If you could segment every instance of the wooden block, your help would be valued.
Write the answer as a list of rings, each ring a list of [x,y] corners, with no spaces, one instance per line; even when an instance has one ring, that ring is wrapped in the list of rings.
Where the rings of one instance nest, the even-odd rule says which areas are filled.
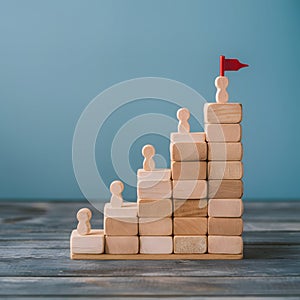
[[[243,222],[241,218],[219,218],[209,217],[208,220],[208,235],[236,236],[241,235],[243,231]]]
[[[242,237],[238,236],[208,236],[208,253],[215,254],[242,254],[243,252],[243,242]]]
[[[241,198],[243,194],[243,182],[240,180],[209,180],[208,183],[208,198],[223,199]]]
[[[243,176],[243,166],[242,162],[238,161],[210,161],[212,162],[208,162],[208,179],[241,179]]]
[[[172,179],[175,180],[199,180],[203,179],[205,180],[207,176],[207,162],[205,161],[199,161],[193,162],[195,161],[182,162],[178,162],[174,161],[171,163],[172,175]]]
[[[195,161],[206,160],[207,158],[207,143],[205,142],[191,143],[185,142],[187,143],[171,143],[170,146],[170,152],[171,160],[174,161]]]
[[[173,199],[174,215],[174,217],[196,217],[207,216],[207,210],[208,208],[207,203],[208,203],[206,199],[200,199],[202,200],[196,199],[183,200],[181,199]]]
[[[207,233],[207,218],[205,217],[175,217],[173,220],[173,229],[174,235],[206,235]]]
[[[173,240],[174,246],[174,253],[190,254],[194,253],[195,254],[202,254],[207,252],[207,236],[174,236]]]
[[[172,218],[139,218],[139,235],[142,236],[165,236],[172,235],[173,230],[172,225]]]
[[[139,199],[167,199],[172,197],[172,186],[171,181],[144,181],[140,180],[137,184],[137,195]]]
[[[240,142],[241,140],[241,128],[240,124],[205,124],[206,138],[208,142]]]
[[[70,239],[70,245],[71,251],[72,253],[85,254],[100,254],[104,252],[104,231],[102,230],[94,230],[92,229],[88,235],[81,235],[75,230],[72,231]]]
[[[143,254],[169,254],[173,252],[173,240],[171,236],[140,236],[140,253]]]
[[[207,197],[207,181],[205,180],[174,180],[173,183],[173,198],[182,199],[203,199]]]
[[[242,105],[239,103],[224,103],[226,104],[218,103],[205,103],[204,108],[204,121],[205,123],[216,124],[229,124],[240,123],[242,120]]]
[[[168,217],[172,216],[172,200],[170,199],[138,199],[138,216],[141,217]]]
[[[126,217],[137,217],[137,203],[136,203],[127,202],[123,203],[122,207],[113,207],[112,208],[111,203],[106,203],[104,207],[104,215],[107,217],[119,218]]]
[[[213,217],[234,217],[238,218],[242,216],[243,212],[243,203],[242,199],[210,199],[208,203],[208,216]]]
[[[206,138],[206,136],[205,132],[201,132],[185,133],[181,133],[175,132],[177,133],[171,133],[170,139],[171,143],[194,143],[205,142]]]
[[[232,161],[241,160],[243,156],[243,148],[241,143],[208,143],[208,160],[214,160],[214,161],[218,160],[225,161],[225,160]]]
[[[137,235],[138,233],[138,219],[137,217],[127,218],[118,218],[104,217],[104,229],[105,235],[116,236],[124,236]]]
[[[171,177],[171,170],[169,169],[157,169],[150,171],[146,171],[143,169],[139,169],[137,173],[138,180],[143,181],[170,181]]]
[[[106,236],[105,239],[105,253],[112,254],[137,254],[139,251],[139,237],[137,236]]]

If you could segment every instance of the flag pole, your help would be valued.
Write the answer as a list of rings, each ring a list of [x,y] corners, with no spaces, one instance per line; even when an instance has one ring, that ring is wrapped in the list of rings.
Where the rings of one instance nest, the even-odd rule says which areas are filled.
[[[221,55],[220,58],[220,76],[224,76],[224,68],[225,60],[225,56]]]

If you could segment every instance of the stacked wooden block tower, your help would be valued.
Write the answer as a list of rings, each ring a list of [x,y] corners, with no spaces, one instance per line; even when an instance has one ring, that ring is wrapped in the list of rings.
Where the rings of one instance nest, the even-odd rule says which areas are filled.
[[[226,76],[218,76],[215,82],[217,88],[216,103],[205,103],[204,110],[205,132],[190,132],[189,120],[190,114],[188,109],[184,108],[179,109],[177,113],[178,122],[178,132],[171,133],[170,142],[171,169],[156,169],[153,157],[156,151],[152,145],[143,146],[142,153],[144,157],[143,168],[137,171],[137,203],[124,202],[122,195],[124,187],[121,181],[113,181],[110,186],[111,196],[110,202],[105,204],[104,211],[104,230],[92,230],[90,225],[91,211],[85,207],[77,212],[78,227],[71,234],[70,245],[71,259],[241,259],[243,255],[243,241],[241,236],[243,231],[243,223],[242,219],[243,209],[242,197],[243,193],[243,166],[241,161],[243,153],[241,138],[242,105],[238,103],[228,103],[228,95],[226,91],[228,80]],[[224,60],[226,62],[225,69],[234,70],[242,65],[236,60],[221,58],[221,74],[224,73]]]
[[[178,132],[171,134],[170,154],[171,158],[171,169],[156,169],[153,157],[156,151],[152,145],[147,145],[141,150],[144,157],[143,169],[139,169],[137,175],[137,203],[123,201],[122,194],[124,187],[121,181],[113,181],[110,187],[112,195],[109,203],[104,204],[104,230],[94,230],[90,228],[91,211],[85,207],[77,213],[78,225],[77,230],[73,231],[71,237],[71,257],[75,259],[178,259],[182,258],[195,259],[235,259],[242,258],[243,244],[241,235],[243,230],[243,222],[241,218],[243,211],[242,195],[243,191],[243,184],[241,180],[243,175],[241,134],[242,106],[237,103],[207,103],[204,108],[205,124],[205,132],[190,132],[188,121],[189,111],[185,108],[180,109],[177,114],[179,121]]]
[[[243,174],[242,155],[241,132],[242,108],[241,104],[235,103],[207,103],[204,108],[205,127],[208,150],[208,196],[209,200],[208,209],[208,251],[211,253],[239,253],[242,251],[243,243],[241,236],[243,229],[243,222],[241,218],[243,211],[243,204],[241,199],[243,192],[243,185],[242,178]]]
[[[173,186],[173,206],[174,210],[173,215],[174,253],[202,254],[207,252],[207,161],[207,146],[204,132],[196,132],[190,133],[190,127],[188,121],[190,115],[187,109],[183,108],[177,111],[177,117],[179,121],[177,133],[171,133],[171,140],[170,151]]]

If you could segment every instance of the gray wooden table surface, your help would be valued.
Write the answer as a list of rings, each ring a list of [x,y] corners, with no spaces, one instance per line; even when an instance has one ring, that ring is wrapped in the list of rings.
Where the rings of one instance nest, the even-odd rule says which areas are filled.
[[[246,202],[244,219],[245,223],[244,241],[245,245],[245,259],[238,261],[189,261],[185,260],[173,261],[73,261],[69,259],[69,233],[76,225],[75,214],[80,207],[91,207],[85,202],[31,202],[0,202],[0,254],[0,299],[13,298],[22,299],[46,297],[51,300],[65,297],[80,299],[101,297],[106,298],[194,298],[202,297],[212,299],[240,297],[247,299],[270,297],[300,299],[300,202],[285,202]],[[102,215],[93,209],[93,227],[102,228]]]

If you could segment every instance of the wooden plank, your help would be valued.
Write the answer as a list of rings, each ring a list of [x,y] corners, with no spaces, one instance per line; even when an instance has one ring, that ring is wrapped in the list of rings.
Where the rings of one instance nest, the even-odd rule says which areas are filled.
[[[194,260],[238,260],[243,258],[243,254],[146,254],[124,255],[117,255],[103,254],[99,255],[95,254],[79,254],[71,253],[70,255],[71,259],[78,260],[179,260],[183,259]]]
[[[261,276],[295,276],[299,275],[300,265],[300,261],[299,257],[300,249],[299,245],[275,245],[245,245],[244,259],[237,262],[233,260],[219,260],[216,264],[216,260],[208,260],[204,261],[196,260],[165,260],[163,263],[159,260],[135,260],[129,261],[112,260],[105,262],[105,264],[91,260],[73,261],[69,259],[69,249],[51,249],[41,248],[23,249],[19,248],[7,249],[1,249],[0,276],[4,277],[15,276],[35,276],[39,277],[50,276],[88,277],[92,276],[105,277],[109,274],[116,276],[168,276],[175,277],[182,276],[215,277],[216,273],[220,276],[246,276],[250,277]]]
[[[251,295],[256,296],[295,296],[300,295],[300,276],[294,276],[285,277],[281,276],[265,278],[260,276],[250,278],[246,277],[232,278],[234,277],[217,277],[213,278],[197,277],[124,277],[107,276],[102,278],[96,277],[83,278],[73,277],[72,278],[64,277],[55,278],[51,277],[29,277],[21,279],[18,277],[0,278],[0,283],[1,289],[0,296],[16,296],[27,295],[32,296],[36,295],[41,296],[47,295],[51,296],[55,295],[60,296],[95,296],[129,296],[134,297],[155,295],[159,298],[169,296],[174,298],[176,296],[200,296],[205,295],[222,296],[226,295],[237,296]]]

